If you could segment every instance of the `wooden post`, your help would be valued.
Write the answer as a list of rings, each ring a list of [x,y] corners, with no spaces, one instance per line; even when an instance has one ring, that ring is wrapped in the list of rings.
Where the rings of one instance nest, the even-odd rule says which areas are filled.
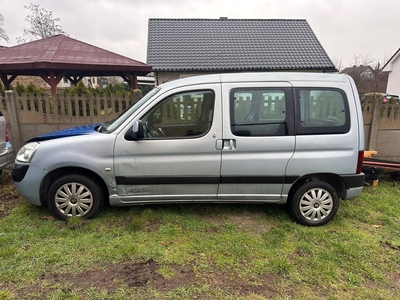
[[[9,134],[10,132],[10,141],[14,149],[15,154],[16,154],[23,144],[22,139],[19,120],[18,117],[18,106],[16,102],[17,101],[14,93],[12,90],[8,90],[5,92],[6,96],[7,110],[8,110],[10,129]]]
[[[138,89],[137,73],[135,72],[129,73],[125,72],[121,77],[126,81],[127,81],[129,85],[129,90]]]

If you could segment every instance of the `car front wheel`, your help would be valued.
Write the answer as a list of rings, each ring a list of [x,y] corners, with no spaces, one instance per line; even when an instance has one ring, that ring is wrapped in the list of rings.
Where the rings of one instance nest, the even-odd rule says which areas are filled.
[[[49,190],[48,204],[49,208],[56,217],[63,220],[73,217],[82,217],[88,219],[92,217],[102,209],[104,202],[104,197],[101,188],[97,182],[90,178],[79,174],[66,174],[55,181],[51,186]]]
[[[309,181],[301,186],[297,190],[288,204],[290,213],[294,219],[303,224],[309,226],[319,226],[327,223],[334,217],[338,210],[339,204],[339,200],[335,189],[329,184],[323,181]]]

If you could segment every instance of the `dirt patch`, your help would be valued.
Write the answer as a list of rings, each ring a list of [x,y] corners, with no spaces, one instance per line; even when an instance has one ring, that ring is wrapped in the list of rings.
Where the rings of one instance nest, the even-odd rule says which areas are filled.
[[[400,290],[400,272],[393,272],[395,273],[390,273],[388,277],[391,282],[393,283],[394,287],[398,290]]]
[[[22,198],[20,197],[16,188],[12,180],[10,172],[8,170],[4,170],[0,176],[0,218],[3,218],[10,214],[13,209],[19,204],[23,202]]]
[[[112,292],[116,290],[123,283],[131,287],[140,287],[145,285],[149,282],[156,282],[163,283],[164,281],[163,277],[156,272],[159,268],[158,264],[153,260],[146,261],[148,262],[134,264],[127,262],[115,265],[108,265],[101,269],[91,269],[78,274],[59,274],[55,273],[51,274],[43,274],[40,279],[52,284],[59,284],[63,285],[66,283],[72,284],[75,288],[88,289],[93,287],[103,289]]]
[[[396,246],[391,244],[391,243],[385,241],[381,241],[380,244],[383,248],[386,248],[400,251],[400,246]]]
[[[263,219],[267,218],[267,214],[263,212],[249,212],[245,211],[245,212],[228,216],[227,221],[232,223],[236,225],[239,230],[242,230],[250,234],[252,234],[257,235],[267,231],[271,228],[269,225],[263,224],[256,219]]]
[[[33,285],[14,292],[21,299],[33,294],[39,295],[43,292],[42,285],[49,287],[56,287],[64,292],[69,292],[73,290],[87,290],[93,288],[97,290],[105,290],[110,295],[114,294],[121,286],[127,286],[133,289],[153,289],[162,292],[168,292],[180,287],[186,287],[191,286],[200,287],[204,285],[226,291],[231,294],[247,295],[254,294],[269,298],[278,294],[273,288],[279,280],[273,275],[265,276],[257,279],[257,284],[247,282],[242,278],[232,278],[232,274],[227,274],[218,271],[208,274],[196,274],[193,267],[189,265],[181,266],[167,266],[173,270],[173,276],[168,276],[168,280],[159,273],[160,265],[151,259],[146,262],[139,263],[125,262],[118,264],[109,264],[101,268],[97,267],[78,274],[58,273],[52,273],[44,274],[40,277],[41,285]],[[200,299],[203,297],[208,300],[208,295],[200,295]]]
[[[278,277],[272,274],[264,274],[259,277],[256,281],[251,281],[244,278],[233,277],[232,274],[227,274],[223,272],[218,272],[218,271],[208,276],[201,276],[202,280],[202,284],[206,284],[211,287],[216,288],[227,291],[231,294],[237,294],[243,296],[250,295],[258,295],[264,297],[268,299],[276,297],[278,294],[277,290],[278,282]]]
[[[244,212],[230,214],[225,217],[205,215],[199,216],[204,220],[213,223],[219,226],[223,226],[224,224],[229,223],[233,224],[236,228],[249,234],[256,235],[260,234],[267,231],[271,229],[271,226],[267,225],[267,223],[263,223],[261,220],[266,218],[269,216],[265,212],[243,211]]]

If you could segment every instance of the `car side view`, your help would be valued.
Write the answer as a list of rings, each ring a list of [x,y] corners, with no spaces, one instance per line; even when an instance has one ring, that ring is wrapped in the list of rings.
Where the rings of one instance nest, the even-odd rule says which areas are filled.
[[[239,73],[196,76],[166,83],[156,87],[114,120],[105,123],[84,126],[47,134],[31,139],[19,150],[12,168],[13,179],[20,194],[29,202],[36,205],[47,205],[57,218],[66,219],[75,216],[90,218],[96,215],[107,202],[114,207],[141,204],[198,202],[207,203],[267,203],[286,204],[291,215],[296,221],[309,226],[323,225],[331,220],[339,209],[339,199],[350,199],[360,195],[364,182],[364,175],[361,171],[364,149],[363,119],[357,90],[350,76],[340,74],[294,73]]]
[[[14,161],[14,151],[12,146],[9,140],[8,133],[8,129],[7,125],[6,120],[2,113],[0,111],[0,175],[3,170],[3,169],[11,167]]]

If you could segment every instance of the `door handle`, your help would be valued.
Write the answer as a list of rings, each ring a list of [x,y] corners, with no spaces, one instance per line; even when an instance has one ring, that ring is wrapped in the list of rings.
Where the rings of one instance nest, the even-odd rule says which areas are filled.
[[[226,148],[227,148],[231,151],[236,149],[236,140],[234,139],[227,139],[221,140],[221,139],[216,141],[216,149],[218,150],[222,150]]]
[[[236,147],[236,140],[231,140],[233,139],[229,140],[229,150],[234,150]]]

